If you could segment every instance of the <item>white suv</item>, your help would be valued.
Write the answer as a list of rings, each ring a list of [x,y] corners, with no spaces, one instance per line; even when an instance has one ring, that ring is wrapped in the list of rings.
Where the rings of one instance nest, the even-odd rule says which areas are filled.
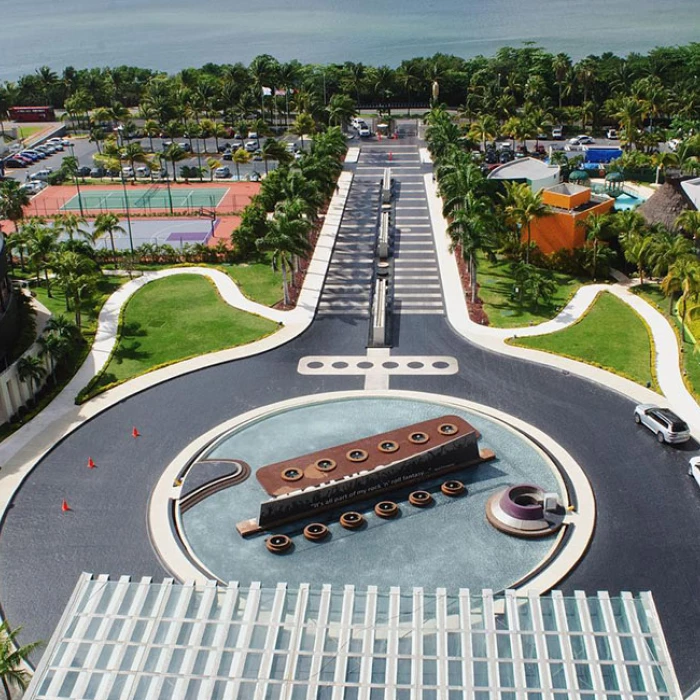
[[[640,404],[635,407],[634,414],[634,419],[637,424],[642,424],[655,434],[658,442],[675,444],[686,442],[690,439],[690,432],[688,424],[669,409],[660,407],[650,404]]]

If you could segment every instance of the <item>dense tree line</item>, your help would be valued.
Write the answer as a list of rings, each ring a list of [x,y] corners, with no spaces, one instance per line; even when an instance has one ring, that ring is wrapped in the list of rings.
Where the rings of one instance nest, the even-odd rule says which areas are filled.
[[[46,66],[0,87],[0,118],[14,105],[46,104],[66,109],[73,119],[86,121],[88,112],[99,108],[111,111],[116,120],[126,119],[125,109],[140,107],[142,117],[163,127],[170,122],[201,121],[202,117],[234,123],[253,116],[288,124],[290,113],[306,113],[333,124],[334,111],[346,112],[348,99],[354,107],[372,105],[389,109],[393,106],[428,105],[436,85],[440,102],[458,109],[471,120],[482,114],[492,115],[502,124],[523,110],[564,123],[577,123],[598,127],[605,123],[643,120],[647,125],[694,122],[700,118],[700,42],[685,46],[656,48],[646,54],[633,53],[624,58],[609,52],[600,56],[590,55],[574,63],[565,53],[553,54],[531,44],[520,48],[504,47],[491,57],[478,56],[468,59],[443,54],[406,60],[395,68],[354,63],[315,65],[291,61],[283,64],[267,54],[256,57],[247,67],[241,63],[187,68],[174,75],[136,67],[76,69],[68,66],[60,75]]]

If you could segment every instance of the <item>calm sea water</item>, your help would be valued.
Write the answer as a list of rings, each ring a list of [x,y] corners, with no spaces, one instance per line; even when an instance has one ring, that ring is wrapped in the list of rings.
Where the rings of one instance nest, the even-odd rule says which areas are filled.
[[[209,62],[247,62],[258,54],[269,53],[281,60],[296,58],[304,62],[328,63],[349,60],[396,66],[402,59],[442,52],[468,57],[480,54],[491,55],[502,45],[520,46],[522,41],[533,41],[554,52],[565,51],[575,58],[608,50],[623,55],[633,51],[645,52],[654,46],[683,44],[700,39],[700,0],[459,0],[163,0],[0,0],[0,79],[14,79],[45,64],[59,71],[66,65],[81,67],[129,64],[172,71]]]

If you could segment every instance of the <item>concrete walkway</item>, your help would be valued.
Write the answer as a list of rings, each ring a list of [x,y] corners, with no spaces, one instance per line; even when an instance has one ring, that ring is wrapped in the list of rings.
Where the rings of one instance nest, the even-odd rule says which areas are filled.
[[[613,284],[592,284],[581,287],[569,303],[554,319],[538,325],[519,328],[493,328],[475,323],[470,319],[455,257],[449,250],[449,240],[446,221],[442,215],[442,203],[431,175],[425,175],[425,182],[446,303],[448,321],[455,331],[471,342],[493,351],[559,368],[566,372],[592,380],[617,391],[640,403],[667,403],[688,422],[695,436],[700,438],[700,408],[685,386],[680,365],[678,344],[675,332],[662,314],[640,297],[630,292],[630,281]],[[655,369],[662,396],[629,380],[602,369],[556,355],[506,344],[508,338],[537,336],[559,331],[573,324],[583,316],[598,294],[604,291],[612,293],[627,304],[643,318],[650,330],[655,351]]]
[[[194,267],[175,268],[153,273],[147,273],[127,283],[111,296],[100,313],[95,340],[90,353],[74,377],[54,400],[39,414],[0,444],[0,514],[6,509],[14,493],[30,470],[53,445],[85,421],[129,396],[172,378],[210,366],[263,353],[285,344],[305,331],[313,320],[352,180],[352,173],[344,172],[339,177],[337,190],[329,206],[296,308],[286,312],[269,308],[247,299],[229,276],[215,269]],[[223,299],[232,306],[280,323],[282,328],[272,335],[250,344],[205,355],[171,365],[135,378],[98,396],[81,406],[75,406],[75,396],[106,364],[116,343],[120,310],[133,293],[149,282],[177,274],[199,274],[211,278]]]

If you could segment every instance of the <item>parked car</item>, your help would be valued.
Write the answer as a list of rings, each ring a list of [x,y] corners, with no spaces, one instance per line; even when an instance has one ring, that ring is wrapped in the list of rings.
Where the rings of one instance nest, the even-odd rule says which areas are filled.
[[[250,175],[250,181],[257,182],[259,182],[261,178],[260,173],[256,172],[258,171],[253,171]]]
[[[43,159],[49,156],[45,153],[44,152],[32,149],[26,149],[21,153],[25,153],[30,155],[31,156],[36,156],[38,160],[39,159]]]
[[[215,179],[225,179],[230,178],[232,174],[230,169],[226,166],[222,166],[215,169],[214,174]]]
[[[4,166],[7,168],[15,169],[27,167],[27,162],[22,159],[15,157],[9,157],[4,162]]]
[[[504,150],[499,153],[498,157],[499,163],[504,164],[514,160],[514,153],[510,150]]]
[[[178,146],[183,150],[188,153],[192,151],[192,149],[189,143],[187,142],[178,142]]]
[[[222,154],[222,159],[225,161],[232,161],[233,159],[233,153],[230,149]]]
[[[610,129],[607,129],[606,134],[607,139],[611,140],[615,140],[619,139],[619,135],[617,129],[612,128],[608,128]]]
[[[44,168],[28,175],[28,179],[31,181],[41,180],[42,181],[47,181],[49,177],[53,171],[51,168]]]
[[[130,166],[124,166],[121,171],[124,178],[133,178],[134,176],[134,171],[132,167]]]
[[[52,138],[47,140],[47,144],[52,146],[57,149],[55,150],[61,151],[65,150],[64,149],[64,143],[63,143],[61,138]]]
[[[92,174],[91,173],[92,170],[90,166],[81,166],[77,168],[76,174],[80,177],[88,177]]]
[[[487,149],[484,155],[484,159],[486,164],[493,165],[498,163],[498,155],[495,150],[491,149]]]
[[[42,190],[47,187],[47,183],[43,181],[38,180],[23,183],[19,188],[28,192],[33,195],[36,194]]]
[[[26,160],[30,162],[36,162],[41,159],[39,155],[29,151],[21,151],[17,156]]]
[[[151,176],[151,171],[149,167],[147,166],[141,166],[136,169],[136,173],[137,177],[142,178],[147,178]]]
[[[57,151],[49,145],[37,145],[39,146],[35,146],[33,150],[35,150],[45,154],[48,156],[52,155]]]
[[[102,167],[95,167],[90,170],[90,176],[94,178],[101,178],[105,176],[106,172],[104,168]]]
[[[370,128],[366,125],[368,124],[363,123],[358,129],[358,135],[361,137],[370,137],[371,133]]]
[[[253,139],[258,140],[259,138],[258,133],[254,131],[249,131],[247,137],[249,139]]]
[[[257,141],[253,140],[250,140],[245,143],[245,150],[250,153],[254,153],[258,148]]]
[[[219,153],[223,153],[231,150],[231,144],[229,143],[220,143],[217,149]]]
[[[562,140],[564,136],[563,135],[564,130],[563,126],[559,125],[552,127],[552,139],[555,140]]]
[[[580,135],[579,135],[575,138],[577,139],[579,144],[583,145],[587,145],[595,143],[595,140],[591,136],[584,134]]]
[[[231,151],[234,152],[239,149],[244,147],[244,144],[242,140],[238,139],[237,139],[233,141],[232,142],[230,146]]]
[[[652,404],[640,404],[635,407],[634,414],[635,423],[643,425],[653,432],[660,443],[669,443],[674,444],[686,442],[690,439],[690,431],[687,423],[668,408],[662,408]]]

